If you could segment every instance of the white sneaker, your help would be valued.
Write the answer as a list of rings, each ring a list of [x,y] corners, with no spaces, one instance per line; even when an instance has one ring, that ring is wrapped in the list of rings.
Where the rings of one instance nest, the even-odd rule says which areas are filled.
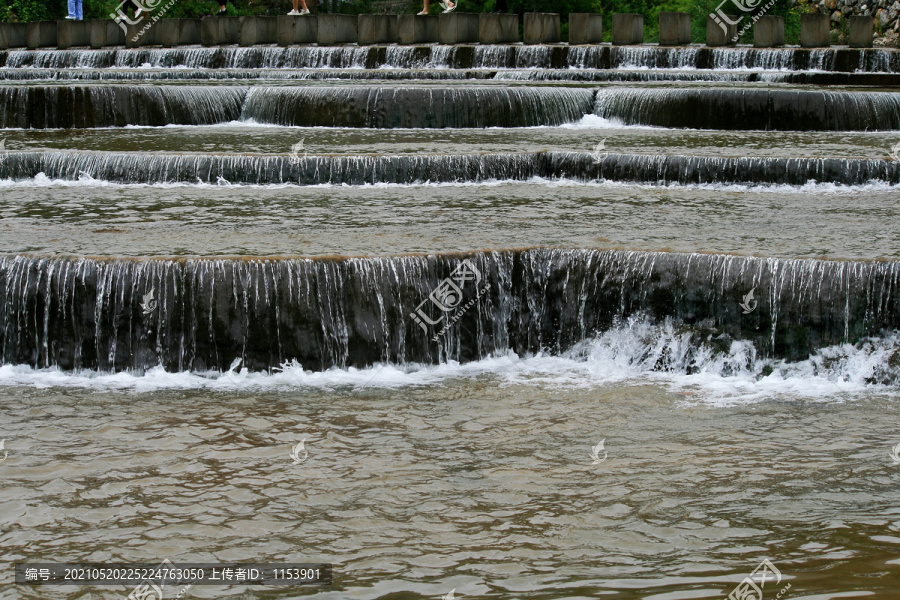
[[[296,10],[292,10],[288,13],[286,14],[289,16],[297,16],[301,14],[301,13]]]
[[[308,9],[304,9],[300,11],[300,15],[306,15],[310,14],[310,11]]]
[[[442,12],[447,13],[448,13],[454,10],[457,6],[458,5],[455,4],[451,5],[445,5],[446,7],[444,11]]]
[[[429,14],[428,11],[424,11],[424,10],[416,14],[419,16],[427,15]]]
[[[74,16],[66,16],[65,19],[68,20],[76,20],[76,17]]]

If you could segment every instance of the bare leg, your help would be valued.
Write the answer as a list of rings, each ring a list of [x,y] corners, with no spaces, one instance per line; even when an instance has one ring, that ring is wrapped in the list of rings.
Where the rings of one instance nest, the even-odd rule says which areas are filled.
[[[422,12],[418,13],[420,15],[427,15],[429,12],[429,0],[423,0],[424,5],[423,8]]]

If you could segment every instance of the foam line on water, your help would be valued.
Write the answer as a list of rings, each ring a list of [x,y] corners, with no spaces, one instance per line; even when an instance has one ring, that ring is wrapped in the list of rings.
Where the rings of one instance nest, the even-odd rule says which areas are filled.
[[[900,332],[892,332],[881,337],[821,349],[806,361],[792,362],[759,358],[752,343],[734,340],[726,352],[717,353],[690,343],[688,336],[671,322],[654,324],[638,316],[558,356],[544,354],[521,356],[511,353],[462,364],[452,360],[436,365],[406,364],[379,364],[366,368],[333,368],[320,372],[307,370],[293,361],[269,372],[254,372],[241,368],[238,360],[226,372],[166,372],[161,366],[141,372],[62,371],[54,368],[35,369],[24,365],[0,365],[0,385],[42,388],[78,388],[105,391],[126,390],[140,393],[176,389],[200,389],[216,391],[315,389],[325,391],[345,389],[398,389],[423,386],[443,386],[457,381],[488,380],[503,386],[520,385],[549,389],[599,389],[609,385],[657,385],[684,396],[687,401],[725,405],[770,400],[839,401],[872,392],[900,398],[899,367],[895,364],[900,348]]]
[[[529,185],[553,188],[618,188],[650,191],[662,189],[692,191],[706,191],[816,195],[895,191],[898,186],[884,182],[876,182],[860,185],[847,185],[828,183],[809,182],[800,186],[784,184],[682,184],[678,183],[656,184],[636,183],[624,181],[600,180],[586,181],[568,178],[556,179],[534,176],[524,180],[510,179],[488,179],[479,181],[395,183],[384,182],[360,184],[352,187],[363,189],[413,189],[487,187],[498,187],[510,185]],[[220,179],[215,183],[200,182],[122,183],[95,179],[83,173],[78,180],[52,179],[40,172],[34,179],[21,180],[0,179],[0,189],[33,188],[125,188],[172,189],[185,188],[208,189],[230,188],[239,189],[287,189],[299,187],[296,183],[247,184],[235,183]],[[301,186],[305,189],[320,189],[324,190],[351,187],[344,183],[322,183]]]

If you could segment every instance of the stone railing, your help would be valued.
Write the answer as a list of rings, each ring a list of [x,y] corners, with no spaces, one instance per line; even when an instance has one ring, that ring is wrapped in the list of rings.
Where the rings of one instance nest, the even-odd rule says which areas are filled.
[[[109,20],[71,20],[24,23],[0,23],[0,49],[17,48],[124,47],[200,45],[206,46],[235,45],[249,46],[270,44],[284,46],[303,44],[333,45],[340,44],[507,44],[519,42],[520,22],[517,14],[451,13],[431,16],[375,14],[350,15],[332,14],[288,16],[217,17],[147,20],[130,25]],[[522,42],[526,44],[560,44],[560,15],[553,13],[524,13]],[[690,43],[691,22],[689,13],[660,13],[659,18],[659,45],[664,46],[682,46]],[[603,22],[601,14],[572,14],[569,21],[569,44],[598,44],[602,42]],[[617,45],[637,45],[644,43],[644,16],[639,14],[614,14],[612,20],[612,44]],[[830,45],[829,16],[819,12],[801,16],[801,47],[826,47]],[[775,47],[784,45],[784,22],[782,17],[764,16],[752,23],[755,47]],[[733,46],[739,33],[735,26],[711,14],[707,20],[707,46]],[[875,16],[857,16],[850,19],[850,47],[872,47]]]

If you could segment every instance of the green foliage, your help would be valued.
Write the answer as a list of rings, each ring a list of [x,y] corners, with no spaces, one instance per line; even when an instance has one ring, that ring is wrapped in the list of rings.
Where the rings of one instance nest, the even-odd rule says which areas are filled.
[[[52,20],[64,18],[67,13],[66,2],[61,2],[49,3],[36,0],[0,0],[0,20],[22,22],[44,20]]]

